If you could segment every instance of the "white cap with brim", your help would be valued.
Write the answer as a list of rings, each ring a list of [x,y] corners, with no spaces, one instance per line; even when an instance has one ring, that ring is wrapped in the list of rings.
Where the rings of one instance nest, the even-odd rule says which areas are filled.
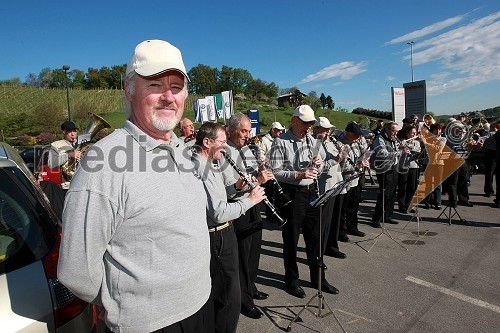
[[[295,116],[305,122],[309,122],[316,121],[316,120],[313,109],[310,106],[306,105],[301,105],[294,110],[293,116]]]
[[[278,122],[273,122],[270,127],[270,129],[274,129],[275,128],[282,131],[285,130],[285,127],[280,124],[282,123]]]
[[[149,77],[161,74],[171,70],[177,71],[181,73],[189,80],[180,50],[166,41],[158,40],[146,40],[137,45],[134,53],[126,69],[126,75],[134,71],[139,75],[146,77]]]
[[[328,119],[328,118],[320,116],[316,121],[314,127],[321,127],[326,129],[330,129],[335,127],[333,124],[332,125]]]

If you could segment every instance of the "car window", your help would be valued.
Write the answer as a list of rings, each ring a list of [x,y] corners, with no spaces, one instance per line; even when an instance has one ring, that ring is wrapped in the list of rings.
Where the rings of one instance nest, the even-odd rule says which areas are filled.
[[[44,257],[50,250],[55,242],[57,234],[57,222],[52,220],[50,216],[41,204],[33,189],[29,187],[30,183],[26,181],[24,174],[18,168],[0,168],[0,175],[0,274],[20,268]]]

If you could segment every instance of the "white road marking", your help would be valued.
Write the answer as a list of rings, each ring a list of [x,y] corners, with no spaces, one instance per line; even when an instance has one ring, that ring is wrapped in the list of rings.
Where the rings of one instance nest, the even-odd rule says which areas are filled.
[[[471,297],[462,294],[448,289],[443,287],[438,286],[426,281],[421,280],[411,276],[407,276],[405,280],[433,289],[442,293],[456,298],[469,303],[482,307],[500,314],[500,307]]]

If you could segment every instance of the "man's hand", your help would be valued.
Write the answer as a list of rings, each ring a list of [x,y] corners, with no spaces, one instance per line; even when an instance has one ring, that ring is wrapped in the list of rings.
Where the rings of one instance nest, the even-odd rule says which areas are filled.
[[[248,198],[252,201],[253,205],[256,205],[266,198],[265,192],[264,188],[260,187],[261,186],[257,186],[251,190],[249,194]]]
[[[311,166],[309,167],[303,168],[302,170],[298,172],[297,179],[316,179],[318,175],[318,171],[317,168]]]
[[[267,169],[263,169],[265,170],[260,170],[258,175],[257,178],[258,183],[261,185],[274,178],[274,176],[271,170]]]

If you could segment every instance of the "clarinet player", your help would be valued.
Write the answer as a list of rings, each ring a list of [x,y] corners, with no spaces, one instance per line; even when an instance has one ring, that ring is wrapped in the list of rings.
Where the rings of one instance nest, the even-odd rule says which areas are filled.
[[[305,298],[306,294],[299,284],[299,272],[297,262],[297,247],[300,231],[302,231],[306,247],[307,260],[310,272],[310,286],[318,289],[319,241],[320,207],[311,207],[310,202],[316,199],[319,191],[316,185],[319,172],[318,168],[322,166],[325,154],[320,143],[308,133],[316,121],[314,112],[309,105],[301,105],[295,109],[291,119],[291,127],[284,133],[275,139],[271,148],[270,163],[275,177],[281,183],[283,190],[292,201],[291,207],[287,211],[288,223],[282,227],[284,265],[285,269],[285,288],[288,293],[296,297]],[[338,294],[338,289],[331,285],[324,277],[324,270],[322,270],[322,291],[333,294]]]

